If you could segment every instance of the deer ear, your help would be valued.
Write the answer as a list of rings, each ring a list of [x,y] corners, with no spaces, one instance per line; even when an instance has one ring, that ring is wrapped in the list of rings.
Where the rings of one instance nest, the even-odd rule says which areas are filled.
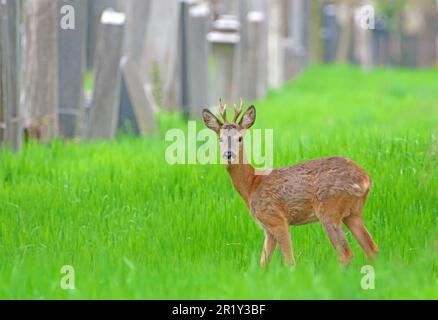
[[[221,122],[218,119],[215,115],[208,110],[206,109],[204,109],[202,113],[203,119],[206,126],[217,133],[219,133],[222,126]]]
[[[254,106],[253,105],[248,108],[248,109],[242,117],[239,123],[240,127],[243,129],[248,129],[252,127],[255,122],[256,118],[256,110]]]

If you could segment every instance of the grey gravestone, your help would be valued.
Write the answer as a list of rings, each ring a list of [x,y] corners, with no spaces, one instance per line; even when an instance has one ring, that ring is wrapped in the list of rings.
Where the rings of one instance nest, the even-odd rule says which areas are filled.
[[[375,25],[375,29],[373,31],[373,55],[375,59],[376,64],[382,65],[386,65],[390,64],[389,46],[389,42],[390,34],[388,28],[388,24],[387,17],[382,15],[376,17]]]
[[[32,127],[39,132],[36,136],[44,141],[48,141],[54,138],[58,135],[58,46],[57,42],[58,38],[58,6],[56,1],[50,0],[25,0],[26,47],[24,77],[24,107],[28,117],[26,127]]]
[[[270,0],[268,3],[268,26],[269,30],[268,35],[268,57],[267,61],[268,65],[268,81],[269,87],[278,87],[282,85],[285,77],[284,71],[285,53],[284,41],[285,39],[285,29],[284,8],[285,0]]]
[[[248,51],[248,37],[246,19],[249,9],[251,7],[254,11],[257,6],[263,5],[263,1],[233,0],[222,0],[217,3],[215,10],[215,14],[216,18],[222,16],[234,16],[239,22],[239,41],[235,47],[235,60],[233,68],[233,79],[236,79],[233,83],[233,89],[235,93],[235,97],[240,96],[246,98],[246,85],[245,81],[247,80],[250,66],[248,64],[248,55],[250,54]]]
[[[124,55],[130,57],[128,58],[136,64],[140,65],[144,48],[144,45],[146,38],[145,36],[147,32],[148,20],[151,9],[151,1],[125,0],[125,9],[127,17],[124,45]]]
[[[88,4],[88,19],[87,26],[88,24],[87,41],[87,68],[92,69],[94,64],[94,60],[96,47],[96,42],[100,20],[102,14],[105,9],[111,8],[115,10],[119,8],[117,0],[87,0]]]
[[[137,134],[145,135],[149,133],[156,133],[157,129],[154,112],[150,106],[143,86],[138,71],[138,66],[132,60],[127,57],[124,57],[121,64],[122,78],[120,99],[119,126],[122,130]]]
[[[112,139],[117,131],[118,120],[120,97],[120,81],[121,77],[120,66],[120,62],[122,54],[124,29],[126,18],[125,14],[108,9],[102,13],[100,30],[98,38],[95,59],[95,75],[93,96],[88,127],[88,136],[93,139]]]
[[[190,8],[188,13],[186,45],[187,49],[188,95],[188,104],[191,115],[198,117],[201,115],[202,109],[208,105],[208,59],[210,46],[206,39],[209,27],[209,10],[207,4],[200,4]]]
[[[142,61],[140,68],[142,78],[147,85],[148,99],[152,105],[160,106],[167,110],[181,106],[180,81],[179,60],[181,57],[179,49],[179,36],[180,28],[179,19],[180,7],[185,4],[188,0],[183,1],[169,0],[150,0],[151,4],[150,13],[148,17]]]
[[[337,12],[338,8],[336,4],[326,4],[322,6],[322,18],[321,25],[322,23],[321,35],[324,47],[323,52],[323,60],[326,62],[335,62],[336,58],[338,44],[339,32],[339,26],[337,22]]]
[[[19,40],[19,31],[18,29],[19,23],[20,3],[15,0],[6,0],[0,2],[0,63],[1,66],[0,71],[1,76],[0,81],[0,145],[3,141],[15,150],[20,149],[22,142],[22,128],[19,95],[20,88],[19,69],[19,64],[18,60],[20,55]]]
[[[237,80],[236,86],[236,92],[239,92],[241,97],[245,97],[245,81],[247,81],[249,69],[248,60],[249,51],[248,44],[248,31],[247,16],[249,11],[249,1],[238,1],[238,17],[240,24],[240,28],[239,32],[240,36],[240,40],[237,49],[238,62],[235,68],[234,72],[235,72],[234,76]]]
[[[182,0],[178,2],[179,6],[179,17],[178,21],[179,25],[178,48],[179,64],[180,88],[179,88],[181,97],[180,104],[181,104],[183,113],[186,118],[188,118],[190,113],[189,88],[189,59],[190,59],[188,47],[189,29],[189,13],[190,7],[194,5],[197,2],[194,0]]]
[[[58,37],[59,79],[59,121],[60,131],[63,136],[70,138],[81,136],[83,134],[84,108],[84,80],[86,68],[86,46],[87,24],[87,0],[58,0],[60,16],[60,21],[67,18],[67,14],[71,14],[71,8],[73,8],[74,17],[74,29],[71,29],[71,21],[64,25],[60,23],[58,27]]]
[[[363,20],[363,6],[355,9],[355,29],[354,42],[355,57],[360,65],[365,69],[369,69],[373,67],[373,58],[372,35],[373,31]],[[365,0],[363,5],[372,3],[368,0],[367,0]]]
[[[248,68],[242,80],[245,89],[244,93],[245,99],[251,100],[263,98],[266,94],[267,88],[267,27],[266,17],[264,13],[260,11],[253,11],[248,13],[247,18],[247,32],[248,36],[247,61]]]
[[[349,59],[351,48],[353,32],[354,27],[353,27],[351,3],[340,3],[337,8],[336,17],[337,23],[339,26],[339,31],[337,51],[336,58],[337,63],[346,63]]]
[[[309,41],[310,7],[309,1],[305,0],[289,0],[287,12],[288,17],[286,49],[285,74],[286,78],[288,79],[295,76],[303,70],[308,65],[309,59]]]
[[[209,75],[210,89],[211,89],[209,101],[210,105],[214,105],[219,98],[230,103],[236,100],[237,96],[234,73],[234,68],[237,55],[236,54],[236,47],[240,40],[239,30],[240,24],[235,16],[221,16],[213,24],[213,31],[207,34],[207,39],[212,45],[212,52]]]
[[[120,98],[119,122],[118,127],[124,131],[136,134],[140,133],[145,134],[147,131],[147,127],[140,130],[134,109],[132,98],[129,93],[132,89],[128,87],[128,81],[127,77],[135,77],[138,82],[134,91],[146,97],[142,84],[142,79],[140,76],[140,67],[145,43],[148,24],[148,20],[150,13],[151,1],[126,0],[127,1],[120,1],[120,5],[126,14],[126,21],[124,41],[122,72]],[[130,76],[127,72],[127,66],[128,60],[130,65],[134,65],[134,69],[135,75]],[[141,106],[146,109],[149,105],[148,100],[144,98],[147,105]]]

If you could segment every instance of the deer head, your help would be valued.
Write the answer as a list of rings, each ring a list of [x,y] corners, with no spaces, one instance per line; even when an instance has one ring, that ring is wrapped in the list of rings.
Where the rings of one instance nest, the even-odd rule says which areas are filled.
[[[244,160],[244,151],[243,142],[246,130],[253,126],[256,118],[256,111],[253,105],[248,108],[239,121],[238,121],[243,109],[243,102],[240,98],[240,105],[238,108],[234,103],[234,117],[231,123],[229,122],[227,116],[227,105],[220,100],[218,109],[223,121],[219,120],[213,113],[206,109],[203,110],[203,120],[208,128],[216,132],[219,138],[221,155],[226,164],[242,164]]]

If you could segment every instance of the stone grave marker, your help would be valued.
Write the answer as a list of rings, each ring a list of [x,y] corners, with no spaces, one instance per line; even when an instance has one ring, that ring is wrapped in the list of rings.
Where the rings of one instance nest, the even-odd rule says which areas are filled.
[[[124,13],[117,12],[108,8],[102,15],[101,20],[100,32],[97,41],[97,45],[95,59],[95,72],[94,89],[88,126],[88,136],[93,139],[112,139],[116,133],[118,122],[120,99],[120,82],[121,78],[120,65],[123,47],[123,40],[126,17]]]

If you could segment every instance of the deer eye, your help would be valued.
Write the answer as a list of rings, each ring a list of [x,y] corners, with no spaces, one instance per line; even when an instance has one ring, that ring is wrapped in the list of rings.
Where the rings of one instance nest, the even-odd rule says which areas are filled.
[[[220,140],[218,141],[223,142],[223,139],[221,138],[218,139]]]
[[[241,135],[238,139],[239,142],[242,142],[243,141],[243,137]]]

